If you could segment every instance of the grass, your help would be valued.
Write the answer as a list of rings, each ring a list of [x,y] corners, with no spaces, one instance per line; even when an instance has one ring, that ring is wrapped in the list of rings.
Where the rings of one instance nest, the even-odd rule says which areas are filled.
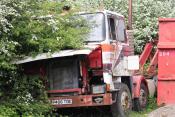
[[[132,111],[130,115],[130,117],[147,117],[150,112],[156,109],[157,109],[156,98],[155,98],[152,97],[148,99],[148,104],[145,110],[140,112],[138,112]]]

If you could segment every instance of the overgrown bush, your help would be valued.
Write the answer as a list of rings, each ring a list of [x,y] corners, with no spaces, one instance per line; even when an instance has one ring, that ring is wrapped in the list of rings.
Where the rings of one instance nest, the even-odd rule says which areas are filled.
[[[52,109],[48,101],[46,91],[42,81],[40,77],[38,76],[35,77],[25,76],[21,73],[21,69],[17,66],[13,64],[14,59],[19,58],[24,56],[28,56],[35,55],[41,53],[53,52],[61,50],[61,49],[80,48],[83,46],[84,35],[88,32],[88,27],[85,21],[81,19],[73,17],[74,12],[70,11],[70,12],[65,11],[64,12],[62,8],[69,2],[58,1],[42,0],[1,0],[0,3],[0,67],[0,117],[13,117],[17,116],[30,117],[41,117],[48,113]],[[75,9],[75,5],[71,8]]]
[[[25,76],[15,71],[11,72],[8,72],[6,75],[4,74],[5,77],[1,77],[0,94],[1,92],[0,101],[0,116],[11,117],[18,116],[29,117],[27,116],[36,117],[41,117],[45,115],[51,111],[52,109],[48,100],[46,92],[43,81],[41,79],[39,76]],[[2,80],[3,78],[4,80],[4,81]]]

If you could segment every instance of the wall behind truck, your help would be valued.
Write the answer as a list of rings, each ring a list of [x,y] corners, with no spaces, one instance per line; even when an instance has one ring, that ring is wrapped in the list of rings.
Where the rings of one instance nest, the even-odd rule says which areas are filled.
[[[175,18],[162,18],[164,19],[159,19],[159,39],[158,48],[159,52],[158,57],[158,79],[157,100],[158,105],[165,104],[175,104]]]

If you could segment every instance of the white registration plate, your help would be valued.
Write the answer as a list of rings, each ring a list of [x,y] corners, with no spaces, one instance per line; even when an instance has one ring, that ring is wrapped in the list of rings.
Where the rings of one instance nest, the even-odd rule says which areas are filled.
[[[51,100],[52,105],[61,105],[72,104],[72,99],[60,99],[56,100]]]

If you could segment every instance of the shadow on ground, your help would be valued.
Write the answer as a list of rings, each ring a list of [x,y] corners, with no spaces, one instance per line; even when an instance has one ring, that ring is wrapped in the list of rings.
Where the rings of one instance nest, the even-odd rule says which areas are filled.
[[[91,107],[89,108],[84,108],[68,109],[62,109],[55,112],[57,117],[112,117],[111,113],[110,112],[110,107],[100,107],[102,108],[96,107]]]

